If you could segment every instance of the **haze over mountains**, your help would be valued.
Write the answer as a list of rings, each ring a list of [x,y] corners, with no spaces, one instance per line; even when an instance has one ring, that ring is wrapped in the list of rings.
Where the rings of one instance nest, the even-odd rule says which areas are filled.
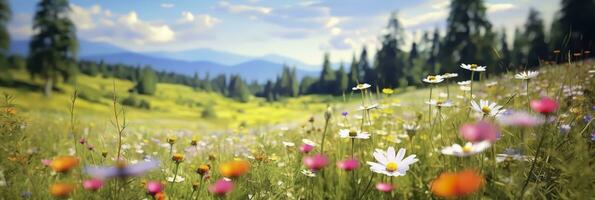
[[[300,61],[282,56],[272,54],[259,57],[254,57],[242,55],[210,49],[196,49],[172,52],[134,52],[109,44],[104,43],[79,40],[79,59],[84,60],[101,61],[112,64],[123,64],[143,66],[148,65],[157,70],[173,72],[192,76],[196,71],[201,77],[208,73],[213,77],[220,74],[230,75],[234,74],[239,75],[246,80],[256,80],[263,83],[267,80],[273,80],[281,74],[284,64],[296,67],[297,76],[301,79],[305,76],[318,76],[319,67],[306,64]],[[12,54],[27,55],[29,42],[24,40],[11,41],[10,48]]]

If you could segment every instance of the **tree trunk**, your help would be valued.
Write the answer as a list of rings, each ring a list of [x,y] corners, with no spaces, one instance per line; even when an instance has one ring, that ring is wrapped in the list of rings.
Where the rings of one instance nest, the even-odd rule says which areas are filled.
[[[53,86],[53,82],[52,78],[48,78],[45,83],[44,90],[44,94],[46,97],[50,97],[52,92]]]

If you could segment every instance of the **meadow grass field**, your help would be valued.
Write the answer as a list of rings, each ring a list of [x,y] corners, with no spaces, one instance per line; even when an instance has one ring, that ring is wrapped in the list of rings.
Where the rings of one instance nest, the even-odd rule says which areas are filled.
[[[94,103],[79,97],[72,105],[73,86],[66,86],[49,101],[38,91],[0,87],[6,95],[1,122],[0,199],[47,199],[60,198],[83,199],[420,199],[462,198],[467,199],[590,199],[594,190],[593,149],[593,78],[595,66],[591,61],[541,67],[538,73],[509,74],[484,80],[457,83],[442,76],[427,76],[428,88],[396,94],[392,91],[362,84],[355,86],[350,94],[340,97],[307,96],[271,103],[258,99],[245,103],[238,103],[215,94],[194,91],[184,86],[159,84],[156,96],[138,96],[151,102],[151,109],[124,108],[118,103],[114,112],[111,89],[115,81],[96,77],[78,77],[78,90],[90,90],[101,93]],[[118,80],[116,84],[117,95],[124,98],[132,83]],[[201,118],[201,112],[205,104],[212,104],[217,118]],[[20,73],[18,79],[27,80],[26,74]]]

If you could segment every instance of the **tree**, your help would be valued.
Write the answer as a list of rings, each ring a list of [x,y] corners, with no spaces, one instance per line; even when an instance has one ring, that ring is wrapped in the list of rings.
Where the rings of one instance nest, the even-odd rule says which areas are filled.
[[[349,78],[345,72],[345,68],[343,63],[342,62],[338,71],[337,69],[336,76],[337,77],[336,81],[335,86],[336,84],[336,91],[333,93],[337,94],[341,94],[347,90],[349,82]]]
[[[595,45],[595,24],[592,19],[595,19],[595,1],[591,0],[562,0],[558,18],[558,19],[554,21],[558,21],[557,28],[565,33],[570,33],[568,34],[557,34],[554,39],[557,49],[565,49],[576,52],[587,50],[593,50],[593,46]],[[562,42],[565,35],[569,35],[570,42],[567,46]],[[590,54],[591,58],[595,54]]]
[[[40,76],[45,79],[44,94],[50,96],[55,82],[61,78],[67,80],[76,74],[76,67],[74,64],[76,59],[78,48],[75,26],[67,15],[70,10],[69,4],[67,0],[41,0],[37,5],[36,11],[33,23],[33,35],[29,45],[28,69],[33,78]]]
[[[500,61],[498,73],[508,72],[511,61],[511,52],[507,41],[507,37],[505,29],[502,29],[502,31],[500,37]]]
[[[3,80],[9,82],[12,80],[12,76],[8,70],[9,66],[8,65],[7,58],[9,49],[10,39],[9,33],[7,29],[7,24],[9,23],[11,16],[11,11],[9,3],[7,0],[0,0],[0,71],[2,72],[0,75],[0,81]]]
[[[512,57],[513,65],[515,65],[517,69],[523,68],[525,67],[527,63],[526,56],[528,52],[528,47],[527,42],[526,35],[521,32],[519,28],[515,28],[515,33],[514,37],[512,53]]]
[[[301,94],[308,94],[313,93],[312,91],[314,86],[315,86],[317,79],[312,77],[307,76],[305,77],[304,77],[300,83],[299,87],[300,93]]]
[[[360,58],[358,62],[358,69],[363,71],[363,75],[360,75],[360,77],[363,77],[363,81],[359,82],[361,83],[362,82],[374,84],[376,83],[377,76],[375,71],[371,68],[371,66],[368,61],[368,57],[366,47],[364,46],[362,51],[360,55]]]
[[[387,87],[391,88],[399,86],[399,79],[404,78],[405,57],[400,48],[404,41],[404,37],[402,28],[395,12],[393,12],[390,19],[387,27],[388,33],[383,36],[382,45],[381,49],[377,52],[376,57],[375,67],[379,81],[378,84],[382,84],[381,87]]]
[[[154,70],[149,67],[146,67],[142,69],[142,70],[139,82],[137,84],[135,87],[136,91],[140,94],[151,95],[155,94],[155,93],[157,89],[157,77]]]
[[[431,45],[430,49],[428,53],[428,59],[427,61],[430,73],[435,74],[437,74],[440,70],[441,72],[440,67],[438,64],[438,57],[440,54],[440,37],[439,30],[440,29],[436,28],[433,34]]]
[[[323,66],[318,83],[317,92],[320,93],[331,93],[335,91],[335,89],[336,75],[334,71],[331,67],[330,60],[329,56],[330,57],[329,53],[325,53],[324,57]]]
[[[532,8],[529,13],[529,16],[525,25],[525,37],[528,41],[529,49],[527,57],[527,61],[528,67],[534,67],[539,66],[540,60],[544,60],[548,55],[548,46],[545,41],[545,37],[543,21],[540,17],[538,12]]]
[[[459,74],[471,74],[459,67],[458,63],[475,63],[483,65],[493,66],[495,63],[488,62],[491,58],[490,52],[493,45],[493,37],[489,37],[491,32],[491,25],[486,16],[486,8],[481,0],[452,0],[450,6],[450,12],[447,21],[447,32],[440,50],[441,69],[440,73],[451,72],[459,72]]]
[[[362,81],[361,78],[360,73],[361,75],[359,65],[354,54],[352,57],[352,60],[350,66],[350,70],[348,75],[349,79],[349,86],[353,86],[357,84]]]
[[[250,93],[249,89],[246,86],[244,82],[240,77],[239,75],[233,75],[232,77],[231,75],[229,86],[229,90],[228,88],[229,93],[228,97],[241,102],[247,102],[249,101]]]
[[[270,102],[271,101],[275,101],[275,95],[273,89],[274,91],[274,86],[271,80],[267,80],[267,81],[264,87],[262,95],[266,100]]]

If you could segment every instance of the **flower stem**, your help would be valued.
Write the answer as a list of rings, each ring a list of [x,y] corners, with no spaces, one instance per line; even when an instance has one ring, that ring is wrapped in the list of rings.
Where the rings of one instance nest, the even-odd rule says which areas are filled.
[[[541,152],[542,146],[545,139],[545,133],[542,131],[539,132],[540,136],[540,140],[537,148],[536,153],[532,162],[531,167],[528,174],[527,173],[527,177],[524,182],[521,190],[519,198],[522,199],[524,193],[534,170],[535,170],[536,164]],[[542,130],[544,130],[546,125],[543,125]]]

